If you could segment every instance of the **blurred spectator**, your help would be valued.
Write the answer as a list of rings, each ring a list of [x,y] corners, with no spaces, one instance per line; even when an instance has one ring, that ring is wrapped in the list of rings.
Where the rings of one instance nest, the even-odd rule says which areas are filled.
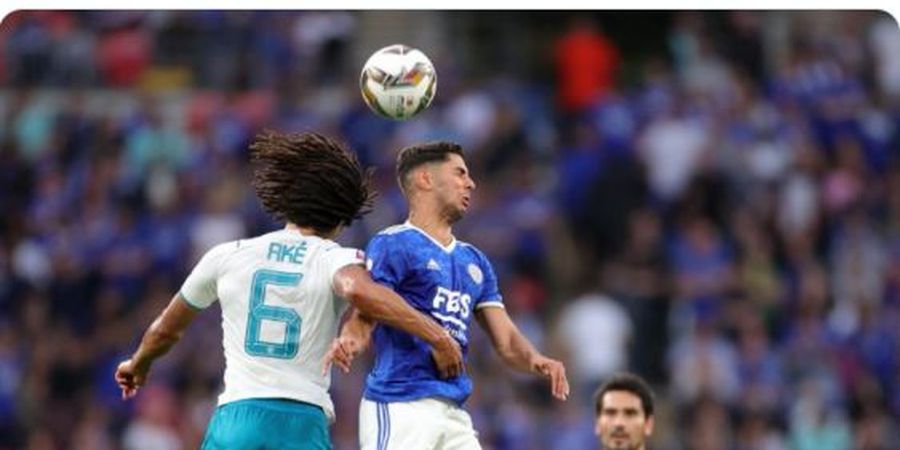
[[[746,412],[753,414],[773,415],[784,407],[784,369],[780,356],[772,346],[766,330],[763,324],[761,315],[747,309],[739,309],[734,313],[737,317],[738,351],[737,371],[740,396],[739,403]]]
[[[791,447],[800,450],[833,450],[852,448],[850,429],[842,412],[832,405],[825,394],[825,390],[816,379],[807,379],[802,383],[792,406],[790,417],[791,427]]]
[[[665,360],[666,325],[670,304],[670,285],[668,261],[663,244],[663,225],[659,216],[651,208],[634,211],[629,217],[627,239],[621,250],[603,268],[602,281],[606,289],[613,298],[621,298],[634,322],[629,355],[630,366],[637,372],[645,374],[645,378],[653,382],[662,382],[665,378]]]
[[[111,30],[101,35],[97,48],[98,65],[104,80],[108,85],[114,87],[133,86],[139,81],[151,62],[152,52],[152,46],[147,31],[138,27],[130,27],[126,25],[121,29]]]
[[[692,332],[676,341],[670,349],[668,359],[672,383],[672,395],[678,402],[689,403],[708,397],[711,401],[730,404],[736,400],[740,392],[737,354],[733,345],[728,341],[716,334],[715,322],[709,317],[700,317]]]
[[[880,91],[894,101],[900,98],[900,29],[895,18],[885,14],[878,18],[871,26],[869,34],[870,43],[875,61],[875,69]]]
[[[733,287],[736,280],[733,252],[716,226],[707,217],[697,216],[684,219],[677,233],[673,238],[669,247],[669,257],[671,262],[675,285],[675,294],[680,304],[676,306],[675,313],[686,319],[699,315],[706,315],[714,320],[721,315],[725,296]]]
[[[555,44],[554,53],[557,82],[558,98],[563,111],[568,114],[578,113],[607,94],[614,86],[619,65],[619,52],[615,44],[601,32],[597,24],[584,17],[579,17],[572,20],[567,31]]]
[[[175,427],[179,420],[178,410],[173,393],[167,387],[159,386],[147,386],[142,389],[142,395],[138,399],[136,420],[126,428],[123,438],[123,445],[126,450],[177,450],[185,447]]]
[[[568,352],[571,356],[568,360],[576,397],[590,398],[590,391],[612,374],[628,368],[628,343],[633,333],[639,333],[643,330],[634,330],[629,316],[624,308],[609,296],[590,290],[567,303],[560,316],[556,325]]]
[[[789,449],[782,433],[774,427],[766,416],[761,414],[747,413],[739,422],[737,429],[734,448],[738,450],[786,450]]]
[[[701,121],[677,115],[673,113],[655,118],[638,139],[638,152],[647,169],[647,177],[652,193],[662,202],[667,203],[672,201],[683,193],[694,175],[700,171],[709,150],[709,130]]]
[[[688,448],[695,450],[711,450],[732,448],[734,438],[731,432],[727,411],[723,404],[707,397],[702,397],[691,408],[692,413],[689,418],[686,441]]]

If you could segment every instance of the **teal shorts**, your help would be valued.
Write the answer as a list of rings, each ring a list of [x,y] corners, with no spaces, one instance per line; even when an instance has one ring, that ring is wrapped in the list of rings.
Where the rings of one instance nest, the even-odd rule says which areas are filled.
[[[210,421],[201,449],[205,450],[272,449],[311,450],[332,450],[326,416],[320,407],[307,403],[285,399],[248,399],[233,402],[217,407]]]

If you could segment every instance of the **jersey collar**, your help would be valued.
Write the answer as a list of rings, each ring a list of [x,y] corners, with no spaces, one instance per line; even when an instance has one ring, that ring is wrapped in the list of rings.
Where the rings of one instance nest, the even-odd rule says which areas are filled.
[[[451,242],[445,246],[426,232],[420,228],[414,225],[409,221],[407,220],[404,225],[420,233],[427,238],[437,246],[443,250],[447,253],[451,253],[455,248],[457,244],[457,239],[456,241],[455,236],[451,236],[452,238]]]

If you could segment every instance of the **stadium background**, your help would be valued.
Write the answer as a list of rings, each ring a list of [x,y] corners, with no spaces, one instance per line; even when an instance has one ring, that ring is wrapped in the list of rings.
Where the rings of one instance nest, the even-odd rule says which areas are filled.
[[[324,131],[344,138],[376,172],[381,195],[375,212],[343,234],[342,242],[362,247],[370,235],[406,214],[392,174],[394,150],[409,142],[446,137],[464,143],[478,187],[473,208],[456,229],[457,236],[484,249],[496,266],[509,311],[536,346],[566,361],[575,392],[567,403],[552,402],[542,382],[504,370],[479,331],[469,361],[477,389],[467,405],[487,450],[593,449],[591,391],[612,371],[631,368],[651,380],[660,398],[653,449],[900,449],[900,55],[900,30],[888,14],[873,12],[350,12],[17,12],[6,16],[0,28],[0,416],[0,449],[172,449],[197,447],[219,390],[222,363],[217,310],[202,314],[178,346],[155,366],[151,382],[133,402],[122,402],[112,379],[114,364],[134,349],[141,332],[171,296],[200,254],[215,243],[274,229],[249,190],[246,143],[260,128]],[[440,75],[435,105],[406,124],[382,120],[365,110],[356,85],[361,63],[371,51],[396,41],[416,46],[431,56]],[[333,383],[340,421],[332,428],[336,450],[356,448],[357,406],[368,358]]]

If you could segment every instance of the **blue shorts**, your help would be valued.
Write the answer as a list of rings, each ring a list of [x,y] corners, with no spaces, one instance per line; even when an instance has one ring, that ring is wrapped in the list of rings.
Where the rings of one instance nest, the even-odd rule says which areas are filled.
[[[217,407],[210,421],[201,449],[205,450],[246,449],[260,450],[267,449],[317,450],[332,450],[326,416],[320,407],[307,403],[285,399],[248,399],[228,403]]]

